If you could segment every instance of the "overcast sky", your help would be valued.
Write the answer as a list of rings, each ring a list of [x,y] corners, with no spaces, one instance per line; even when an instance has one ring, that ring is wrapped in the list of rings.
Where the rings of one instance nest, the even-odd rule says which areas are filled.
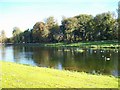
[[[29,28],[31,29],[36,22],[40,21],[44,21],[44,19],[50,16],[54,16],[55,18],[58,22],[60,25],[60,22],[63,16],[68,17],[70,17],[81,14],[90,14],[94,16],[97,14],[110,11],[116,13],[116,10],[118,6],[118,1],[120,0],[0,0],[0,30],[5,30],[7,38],[12,36],[12,33],[13,27],[18,27],[23,31]]]

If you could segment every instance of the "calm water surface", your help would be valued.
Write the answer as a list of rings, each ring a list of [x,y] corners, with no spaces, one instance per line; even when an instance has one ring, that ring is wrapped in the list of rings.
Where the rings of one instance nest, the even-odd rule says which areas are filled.
[[[0,60],[11,62],[14,62],[23,64],[27,64],[35,66],[46,67],[54,68],[62,70],[64,69],[66,70],[79,71],[79,72],[83,71],[89,73],[96,74],[100,74],[111,75],[118,76],[118,49],[90,49],[74,47],[69,47],[54,48],[46,47],[28,46],[0,46]]]

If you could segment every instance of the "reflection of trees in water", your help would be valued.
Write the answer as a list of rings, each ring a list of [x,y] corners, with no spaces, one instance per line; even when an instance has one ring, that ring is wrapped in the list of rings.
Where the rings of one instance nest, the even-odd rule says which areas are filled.
[[[33,48],[31,47],[26,46],[22,48],[22,54],[26,56],[23,56],[28,60],[34,59],[33,58]]]
[[[6,51],[4,50],[6,50],[4,45],[2,45],[0,46],[1,52],[1,56],[2,58],[0,59],[5,60],[6,55]]]
[[[14,61],[17,62],[21,62],[22,59],[31,60],[32,58],[32,48],[27,46],[13,46],[13,50],[14,52],[13,53],[14,57]]]
[[[49,48],[44,48],[34,47],[33,54],[34,52],[33,56],[34,62],[38,64],[40,66],[53,67],[57,64],[56,61],[58,60],[54,60],[56,59],[55,55],[52,54],[54,54],[54,50],[52,50]],[[53,59],[53,58],[54,58],[55,59]]]
[[[74,49],[70,48],[67,48],[68,49],[70,50],[66,51],[65,50],[66,48],[38,48],[34,48],[34,53],[33,57],[36,63],[38,63],[40,66],[53,67],[55,68],[60,63],[64,69],[71,70],[81,71],[90,72],[95,71],[97,73],[101,73],[99,72],[106,73],[110,74],[112,70],[116,69],[115,68],[113,64],[115,63],[117,58],[115,58],[116,56],[117,55],[113,53],[115,52],[109,51],[109,52],[107,51],[101,52],[101,50],[85,50],[85,52],[81,53],[75,52]],[[110,57],[110,61],[105,61],[105,57]],[[104,57],[101,56],[104,55]],[[113,56],[110,56],[111,55]]]
[[[116,70],[117,58],[117,54],[111,50],[97,50],[85,49],[85,51],[80,53],[75,51],[75,48],[54,48],[38,47],[14,47],[14,54],[16,62],[19,61],[20,55],[22,53],[24,54],[26,59],[32,58],[34,61],[38,66],[42,66],[49,67],[58,68],[62,66],[62,68],[69,70],[82,71],[93,73],[99,73],[101,72],[105,74],[110,74],[115,68]],[[110,59],[109,61],[105,61],[105,57],[110,57]],[[33,54],[30,54],[31,53]]]
[[[13,51],[14,59],[15,62],[20,62],[21,58],[21,54],[22,50],[23,47],[19,46],[13,46],[13,49],[14,53]]]
[[[104,73],[108,74],[106,73],[110,74],[112,70],[116,69],[115,68],[115,65],[118,65],[114,63],[117,61],[117,54],[113,54],[115,53],[112,51],[108,51],[110,52],[106,51],[106,52],[100,50],[93,50],[92,53],[90,53],[92,54],[88,53],[92,51],[86,50],[85,52],[81,53],[74,53],[74,56],[70,55],[69,56],[71,57],[66,58],[69,60],[68,63],[64,63],[65,65],[64,64],[65,69],[70,69],[80,71],[92,72],[93,70],[97,73],[101,73],[100,72]],[[110,61],[105,61],[105,57],[110,57]],[[73,60],[70,58],[74,58]],[[104,57],[101,56],[104,55]],[[73,61],[74,59],[74,63]],[[105,53],[102,53],[103,52]],[[106,53],[106,56],[105,54]]]
[[[110,74],[111,72],[111,70],[115,69],[113,64],[115,63],[113,62],[117,60],[115,59],[116,60],[112,60],[112,58],[114,57],[110,56],[112,57],[109,56],[110,58],[111,60],[109,61],[105,61],[105,59],[106,56],[107,57],[108,57],[109,54],[110,55],[111,52],[108,52],[107,55],[104,54],[107,52],[103,53],[101,53],[101,50],[93,50],[92,56],[91,54],[90,56],[89,51],[83,54],[87,54],[87,56],[85,60],[83,59],[85,58],[81,58],[80,62],[77,63],[81,63],[77,65],[83,70],[85,69],[86,72],[91,72],[92,74],[92,70],[93,71],[97,73],[100,73],[101,72],[105,74],[105,73],[108,74],[106,73]],[[102,55],[104,55],[105,55],[105,56],[104,58],[103,56],[102,58]],[[83,62],[84,60],[85,62],[86,63]]]

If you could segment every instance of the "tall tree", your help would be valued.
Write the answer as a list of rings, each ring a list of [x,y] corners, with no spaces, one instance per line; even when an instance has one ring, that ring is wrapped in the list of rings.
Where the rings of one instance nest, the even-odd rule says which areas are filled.
[[[33,39],[31,30],[28,29],[24,31],[23,34],[23,42],[28,43],[32,43]]]
[[[118,35],[119,34],[118,36],[120,36],[120,1],[118,3],[118,33],[119,31]],[[118,38],[120,41],[120,37]]]
[[[47,18],[45,22],[46,24],[46,26],[49,31],[49,41],[52,42],[56,41],[57,40],[56,37],[57,34],[57,37],[60,32],[59,26],[57,22],[54,18],[54,17],[51,16]]]
[[[92,15],[82,14],[74,17],[77,18],[78,22],[78,26],[77,24],[78,28],[77,26],[77,31],[79,34],[79,38],[83,41],[88,40],[88,36],[89,38],[91,34],[92,35],[91,29],[92,31],[93,29],[93,21],[92,23],[93,16]]]
[[[87,40],[88,36],[89,35],[90,35],[89,31],[90,33],[92,26],[91,20],[92,22],[93,16],[84,14],[82,14],[71,18],[65,19],[62,21],[62,27],[64,35],[66,40],[70,42],[74,42],[75,40],[75,42],[78,41],[76,42],[83,40],[81,41]]]
[[[64,40],[68,42],[73,42],[74,40],[74,33],[73,33],[77,28],[78,23],[77,18],[76,18],[72,17],[74,18],[69,18],[62,20],[62,25],[61,25],[64,36]]]
[[[46,25],[49,30],[51,30],[53,26],[57,24],[57,23],[54,18],[54,17],[51,16],[49,17],[45,20]]]
[[[118,18],[120,18],[120,0],[118,3]]]
[[[32,40],[35,42],[47,42],[48,40],[49,30],[47,28],[46,24],[43,22],[38,22],[33,26],[33,30],[32,31],[34,39]]]
[[[95,28],[94,35],[95,40],[110,40],[114,38],[114,33],[115,33],[117,29],[115,29],[116,25],[116,21],[113,17],[113,14],[109,12],[105,13],[99,14],[94,17],[94,24]]]
[[[6,36],[4,29],[3,31],[2,29],[0,37],[0,41],[1,43],[5,43],[6,39],[7,39]]]
[[[13,33],[13,39],[14,43],[20,43],[21,42],[23,37],[22,36],[22,31],[19,29],[21,28],[15,27],[13,29],[12,35]]]

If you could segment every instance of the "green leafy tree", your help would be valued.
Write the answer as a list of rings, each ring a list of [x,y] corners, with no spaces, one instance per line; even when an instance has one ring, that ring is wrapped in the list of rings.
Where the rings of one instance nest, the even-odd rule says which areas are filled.
[[[117,29],[116,28],[116,21],[113,17],[112,13],[108,12],[106,13],[99,14],[94,17],[94,25],[95,27],[94,32],[94,36],[95,40],[109,40],[113,39],[115,35],[114,35]]]
[[[45,22],[48,30],[49,30],[49,41],[51,42],[55,42],[60,39],[57,38],[60,36],[60,30],[59,26],[57,22],[54,18],[54,17],[51,16],[47,18]]]
[[[63,32],[65,37],[64,37],[67,41],[71,42],[75,42],[88,40],[88,36],[89,37],[91,33],[90,33],[92,29],[92,22],[93,16],[84,14],[82,14],[77,16],[76,16],[72,18],[64,19],[62,22],[62,26]]]
[[[118,3],[118,18],[120,18],[120,0]]]
[[[75,42],[83,41],[106,40],[114,40],[118,39],[118,34],[120,23],[120,5],[118,5],[118,19],[114,18],[113,14],[109,12],[100,14],[97,14],[94,18],[92,15],[82,14],[73,17],[67,18],[63,18],[61,25],[58,25],[58,24],[54,18],[55,17],[49,17],[44,21],[46,22],[36,22],[34,26],[33,25],[33,29],[29,30],[29,29],[22,32],[21,31],[18,27],[14,27],[13,32],[13,39],[14,43],[23,43],[21,42],[30,43],[35,43],[52,42],[59,42],[63,41],[68,43]]]
[[[21,28],[15,27],[13,29],[12,35],[13,33],[13,42],[16,43],[21,43],[22,39],[22,31],[19,29]]]
[[[78,23],[77,18],[68,18],[63,20],[62,21],[62,26],[61,24],[63,35],[64,33],[64,40],[68,42],[73,42],[74,40],[74,33],[73,32],[78,29],[77,28]]]
[[[78,23],[77,27],[78,25],[77,29],[77,33],[79,33],[79,35],[78,35],[80,40],[85,41],[90,39],[88,38],[92,38],[91,35],[92,37],[93,23],[92,19],[93,21],[93,16],[92,15],[82,14],[74,17],[77,18],[78,22]]]
[[[54,18],[55,17],[49,16],[51,17],[48,17],[45,21],[47,29],[51,30],[53,27],[53,26],[57,24],[57,23]]]
[[[56,42],[60,41],[59,38],[60,32],[60,28],[58,24],[57,24],[53,26],[52,27],[50,31],[49,38],[50,42]]]
[[[24,31],[23,34],[23,42],[28,43],[32,43],[33,39],[31,30],[28,29]]]
[[[33,27],[32,33],[33,33],[34,40],[32,41],[37,42],[47,42],[48,41],[49,31],[47,28],[46,24],[42,22],[37,22]]]
[[[120,0],[118,3],[118,32],[120,32]],[[118,33],[119,35],[117,36],[120,36],[120,33]],[[120,38],[118,38],[119,39],[120,41]]]
[[[7,38],[4,30],[2,30],[0,36],[0,43],[5,43]]]

